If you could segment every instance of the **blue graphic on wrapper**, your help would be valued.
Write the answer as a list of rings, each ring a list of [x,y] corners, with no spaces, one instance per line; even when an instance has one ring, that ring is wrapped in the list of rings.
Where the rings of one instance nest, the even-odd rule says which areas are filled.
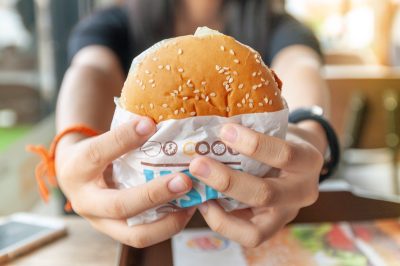
[[[214,199],[223,198],[223,194],[208,186],[203,183],[195,177],[189,172],[189,169],[184,169],[186,170],[179,171],[190,177],[193,183],[193,187],[186,195],[171,202],[175,205],[179,207],[184,208],[195,206],[200,204],[206,201]],[[152,180],[157,176],[163,176],[173,173],[169,170],[162,170],[157,172],[157,171],[149,169],[144,169],[144,175],[147,183]],[[241,171],[243,169],[235,169]]]

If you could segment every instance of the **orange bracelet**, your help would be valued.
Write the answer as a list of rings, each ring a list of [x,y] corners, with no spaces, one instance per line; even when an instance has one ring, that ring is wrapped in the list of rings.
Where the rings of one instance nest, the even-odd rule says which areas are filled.
[[[41,161],[38,164],[35,169],[35,178],[37,182],[40,195],[43,200],[47,203],[49,200],[50,193],[48,188],[47,183],[53,187],[58,187],[56,176],[55,158],[57,145],[63,137],[71,133],[80,133],[86,136],[92,137],[98,135],[99,133],[91,128],[84,125],[78,125],[67,128],[55,136],[48,151],[43,145],[27,145],[26,150],[37,154],[41,157]],[[67,202],[63,208],[68,212],[72,210],[71,203],[67,199]]]

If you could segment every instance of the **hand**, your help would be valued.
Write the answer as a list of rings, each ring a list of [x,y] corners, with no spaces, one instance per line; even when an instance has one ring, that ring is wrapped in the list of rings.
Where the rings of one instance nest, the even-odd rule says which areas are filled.
[[[191,189],[192,185],[191,180],[188,176],[181,174],[173,174],[155,179],[150,182],[137,187],[119,190],[115,189],[109,175],[112,161],[126,153],[141,146],[155,131],[154,123],[149,119],[143,118],[132,121],[99,136],[79,141],[67,146],[61,146],[57,151],[57,171],[60,186],[70,201],[75,212],[87,219],[96,229],[127,245],[140,248],[160,242],[169,238],[183,229],[194,213],[195,208],[187,209],[169,214],[162,219],[153,223],[129,227],[126,222],[126,218],[134,216],[154,207],[170,201],[183,195]]]
[[[235,211],[228,213],[215,201],[206,202],[199,206],[199,210],[212,230],[247,247],[255,247],[259,245],[297,216],[299,209],[315,202],[318,196],[318,181],[323,162],[322,154],[311,144],[303,139],[312,139],[310,133],[298,128],[294,128],[303,138],[296,137],[292,140],[287,141],[265,135],[235,124],[226,124],[221,131],[221,138],[228,146],[242,154],[281,170],[276,176],[256,177],[241,171],[234,170],[210,158],[204,157],[195,158],[190,165],[190,172],[204,183],[228,196],[251,206],[251,208]]]

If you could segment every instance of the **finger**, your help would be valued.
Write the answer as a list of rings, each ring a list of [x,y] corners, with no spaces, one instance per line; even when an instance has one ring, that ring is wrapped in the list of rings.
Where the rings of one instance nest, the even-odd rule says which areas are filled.
[[[281,188],[279,184],[280,180],[276,178],[262,178],[250,175],[242,171],[235,170],[219,162],[207,157],[198,157],[191,161],[189,168],[190,173],[199,179],[207,185],[226,195],[246,204],[254,207],[263,206],[271,206],[278,203],[280,203],[288,196],[282,197]]]
[[[301,146],[295,143],[286,141],[278,138],[262,134],[242,126],[235,124],[225,124],[221,130],[220,135],[221,138],[228,146],[242,154],[246,155],[271,166],[276,168],[288,170],[298,170],[303,162],[302,158],[308,155],[308,152],[304,151]]]
[[[255,215],[251,220],[259,230],[262,234],[262,238],[264,241],[270,238],[296,217],[298,213],[298,209],[280,208],[269,208],[268,211],[263,210],[258,214]]]
[[[101,135],[83,141],[84,145],[83,144],[78,152],[77,160],[85,162],[85,166],[89,169],[94,169],[100,171],[104,170],[102,168],[107,166],[110,162],[118,158],[126,153],[139,147],[155,132],[155,126],[151,119],[144,117],[136,118],[132,121],[125,123],[120,126]]]
[[[204,203],[198,207],[200,211],[206,222],[212,230],[220,234],[225,237],[237,242],[246,247],[256,247],[261,243],[263,239],[260,231],[255,225],[248,221],[237,217],[230,213],[225,212],[219,204],[214,201],[209,201]]]
[[[100,219],[90,219],[92,226],[98,230],[108,235],[114,239],[124,244],[137,248],[143,248],[163,241],[180,232],[186,225],[192,216],[196,208],[190,208],[177,212],[168,214],[168,215],[160,220],[149,224],[145,224],[129,227],[125,221],[119,220],[113,220],[98,218]]]
[[[116,219],[125,219],[136,215],[144,211],[168,202],[181,196],[188,192],[192,187],[192,182],[190,178],[183,174],[179,173],[156,178],[148,183],[131,188],[119,190],[115,189],[101,189],[95,185],[83,188],[73,194],[70,198],[73,210],[84,217],[92,216]]]

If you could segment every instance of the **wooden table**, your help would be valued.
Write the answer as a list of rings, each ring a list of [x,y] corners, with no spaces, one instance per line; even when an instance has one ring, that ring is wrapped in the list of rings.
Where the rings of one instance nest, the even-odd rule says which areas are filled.
[[[119,244],[110,238],[94,230],[83,218],[77,217],[67,217],[63,219],[67,225],[68,235],[65,237],[57,240],[39,248],[15,260],[10,261],[8,265],[19,266],[55,266],[53,265],[62,266],[78,265],[91,266],[103,266],[117,265],[119,260]]]

